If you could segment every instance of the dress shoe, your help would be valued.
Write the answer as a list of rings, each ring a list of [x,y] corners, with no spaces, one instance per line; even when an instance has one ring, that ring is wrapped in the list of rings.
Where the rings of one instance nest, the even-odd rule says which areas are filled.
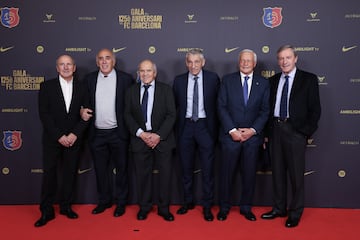
[[[171,212],[166,212],[164,213],[158,212],[158,215],[162,217],[163,217],[164,220],[169,221],[174,221],[174,217],[173,214],[169,213]]]
[[[110,204],[100,204],[95,207],[92,211],[92,214],[98,214],[104,212],[106,209],[111,207],[113,205],[109,203]]]
[[[148,213],[148,211],[140,210],[137,215],[137,220],[146,220]]]
[[[256,221],[256,218],[252,211],[246,211],[248,212],[242,211],[240,211],[240,214],[244,216],[247,220],[252,221]]]
[[[70,219],[76,219],[78,218],[78,214],[74,212],[71,208],[66,208],[68,209],[61,209],[60,212],[61,215],[65,215],[66,216]]]
[[[192,203],[187,203],[189,204],[185,204],[180,207],[177,211],[177,214],[182,215],[187,213],[189,209],[190,210],[195,208],[195,205]]]
[[[207,221],[213,221],[214,217],[212,213],[210,208],[204,208],[203,211],[204,219]]]
[[[122,216],[125,212],[125,207],[121,205],[120,205],[116,207],[113,215],[114,217],[118,217]]]
[[[299,219],[291,218],[290,217],[286,220],[285,227],[286,227],[290,228],[295,227],[299,224]]]
[[[228,212],[223,210],[220,210],[218,214],[217,215],[217,219],[220,221],[225,221],[227,218]]]
[[[40,218],[40,219],[37,220],[34,225],[36,227],[40,227],[46,225],[49,221],[54,219],[55,217],[55,215],[53,214],[42,214]]]
[[[279,217],[285,217],[288,215],[285,213],[280,213],[274,210],[271,211],[263,214],[261,216],[262,219],[273,219]]]

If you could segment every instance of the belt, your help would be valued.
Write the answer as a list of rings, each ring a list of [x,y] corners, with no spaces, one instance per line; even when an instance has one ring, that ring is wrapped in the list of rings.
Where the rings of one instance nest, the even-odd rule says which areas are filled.
[[[194,122],[192,123],[198,122],[202,120],[205,120],[207,118],[198,118],[198,120],[194,120],[190,118],[186,118],[187,121]]]
[[[273,119],[275,123],[276,122],[281,123],[290,122],[290,118],[285,118],[283,119],[278,117],[274,117]]]

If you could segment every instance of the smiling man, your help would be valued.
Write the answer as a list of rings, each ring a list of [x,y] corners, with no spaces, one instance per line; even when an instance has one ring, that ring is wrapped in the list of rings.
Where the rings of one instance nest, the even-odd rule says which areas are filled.
[[[115,218],[121,216],[125,213],[125,206],[127,201],[128,191],[127,163],[128,155],[128,141],[129,135],[124,122],[124,98],[126,89],[134,82],[132,76],[124,72],[115,69],[116,59],[114,53],[108,49],[101,49],[96,56],[96,63],[99,69],[86,76],[84,81],[87,91],[87,99],[86,103],[81,111],[81,115],[84,120],[90,121],[89,140],[89,144],[95,168],[99,201],[97,206],[91,213],[98,214],[103,212],[115,202],[116,206],[113,214]],[[116,170],[115,180],[114,184],[110,183],[113,179],[113,172],[109,166],[114,166]],[[113,185],[115,185],[115,192],[113,193]]]
[[[152,208],[153,190],[153,167],[155,162],[158,169],[158,186],[159,192],[158,215],[167,221],[173,221],[174,217],[169,211],[170,197],[171,175],[173,163],[172,154],[175,147],[175,138],[173,132],[173,128],[176,118],[175,104],[172,90],[170,86],[156,80],[157,70],[155,63],[149,60],[143,60],[138,67],[138,74],[140,78],[140,82],[130,87],[126,93],[125,114],[125,121],[130,133],[130,149],[132,153],[135,169],[137,184],[138,203],[140,208],[136,218],[139,220],[145,220]]]
[[[272,167],[272,172],[274,201],[272,210],[262,215],[262,219],[273,219],[279,217],[288,217],[285,224],[286,227],[297,227],[304,209],[304,186],[305,154],[307,139],[314,133],[317,128],[321,113],[320,99],[319,94],[318,79],[316,75],[308,72],[303,71],[296,67],[298,56],[293,46],[289,45],[284,45],[277,50],[277,61],[281,71],[269,79],[270,83],[270,107],[271,109],[269,123],[269,142]],[[287,205],[287,183],[288,175],[290,180],[291,194],[291,201]]]

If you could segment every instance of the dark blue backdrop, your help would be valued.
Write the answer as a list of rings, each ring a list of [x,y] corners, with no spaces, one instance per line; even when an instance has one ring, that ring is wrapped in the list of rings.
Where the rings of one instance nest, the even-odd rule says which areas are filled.
[[[279,71],[276,61],[276,50],[280,45],[289,43],[297,48],[299,56],[298,67],[316,73],[319,78],[321,101],[323,110],[318,131],[309,141],[306,166],[306,204],[310,207],[337,207],[360,208],[359,144],[360,132],[359,124],[360,116],[360,73],[358,61],[360,50],[360,2],[356,0],[344,0],[338,3],[325,0],[311,1],[293,1],[279,0],[261,1],[227,0],[167,1],[163,0],[143,1],[136,0],[72,1],[36,1],[2,0],[0,4],[1,12],[0,39],[0,115],[2,138],[0,150],[0,204],[16,204],[35,203],[39,202],[42,172],[40,135],[41,130],[37,109],[37,95],[40,81],[56,76],[55,59],[61,54],[71,54],[76,60],[80,79],[88,72],[96,69],[95,56],[98,50],[105,47],[115,50],[117,57],[117,67],[134,75],[139,61],[147,57],[158,63],[158,80],[172,84],[174,76],[185,71],[184,54],[188,48],[197,47],[204,49],[207,69],[217,72],[221,76],[237,69],[237,55],[242,48],[250,48],[258,53],[258,62],[256,71],[267,77]],[[96,203],[96,189],[94,172],[90,155],[86,151],[81,163],[80,170],[76,200],[80,203]],[[271,174],[259,172],[258,177],[255,205],[271,204]],[[174,174],[173,203],[179,203],[181,196],[178,161],[175,157],[176,167]],[[130,203],[137,199],[131,190]],[[236,193],[234,197],[235,204],[240,197]],[[218,157],[216,165],[222,160]]]

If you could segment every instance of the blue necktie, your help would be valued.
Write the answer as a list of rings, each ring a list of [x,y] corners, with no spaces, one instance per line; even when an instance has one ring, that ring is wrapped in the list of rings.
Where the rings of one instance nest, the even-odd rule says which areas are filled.
[[[197,81],[199,77],[198,76],[194,76],[194,80],[193,97],[193,104],[192,115],[191,119],[196,122],[198,119],[198,104],[199,106],[198,99],[198,83]]]
[[[285,82],[282,91],[280,103],[280,119],[283,120],[287,118],[287,109],[288,87],[288,82],[289,76],[285,76]]]
[[[248,97],[248,84],[247,82],[249,78],[249,76],[245,76],[244,78],[243,91],[244,102],[245,106],[247,105]]]
[[[142,99],[141,107],[145,123],[147,122],[147,113],[148,97],[148,88],[152,85],[143,85],[144,89],[144,91]]]

